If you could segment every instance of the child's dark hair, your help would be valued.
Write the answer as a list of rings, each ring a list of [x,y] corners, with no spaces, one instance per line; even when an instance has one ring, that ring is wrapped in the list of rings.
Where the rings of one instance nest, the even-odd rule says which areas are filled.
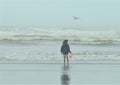
[[[63,46],[64,45],[68,44],[68,40],[64,40],[63,42]]]

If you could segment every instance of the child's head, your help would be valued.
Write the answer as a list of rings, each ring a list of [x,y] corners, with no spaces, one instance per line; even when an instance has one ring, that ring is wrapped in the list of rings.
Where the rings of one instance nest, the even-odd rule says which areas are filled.
[[[64,40],[63,43],[63,45],[68,44],[68,40]]]

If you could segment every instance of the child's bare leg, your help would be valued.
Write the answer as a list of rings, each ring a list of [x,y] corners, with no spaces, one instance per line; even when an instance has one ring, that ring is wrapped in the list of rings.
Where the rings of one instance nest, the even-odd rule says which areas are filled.
[[[64,57],[64,67],[65,65],[65,55]]]
[[[69,66],[69,60],[67,56],[67,66]]]

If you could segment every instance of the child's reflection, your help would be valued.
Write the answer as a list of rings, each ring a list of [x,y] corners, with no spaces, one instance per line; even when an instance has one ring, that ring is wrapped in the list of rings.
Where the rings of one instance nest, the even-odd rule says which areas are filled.
[[[64,66],[63,69],[63,71],[61,77],[61,84],[64,85],[69,85],[70,80],[69,71],[69,67],[68,66]]]

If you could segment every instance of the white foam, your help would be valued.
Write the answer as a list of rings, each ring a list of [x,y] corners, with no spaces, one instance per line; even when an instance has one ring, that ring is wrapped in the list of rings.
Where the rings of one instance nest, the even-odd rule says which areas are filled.
[[[62,61],[63,60],[63,56],[59,55],[45,55],[43,56],[0,56],[0,61]],[[69,60],[81,61],[82,60],[120,60],[120,56],[118,55],[73,55],[73,58]]]
[[[85,31],[70,29],[71,30],[66,29],[68,30],[55,29],[49,30],[51,29],[46,30],[48,29],[32,28],[28,30],[28,28],[24,29],[22,29],[18,28],[20,29],[15,28],[17,29],[13,28],[15,29],[10,30],[12,29],[8,30],[10,29],[3,30],[3,29],[1,30],[0,28],[0,40],[43,40],[41,39],[46,40],[60,40],[67,39],[72,41],[72,43],[90,44],[110,44],[116,42],[118,42],[119,44],[120,40],[120,31]]]

